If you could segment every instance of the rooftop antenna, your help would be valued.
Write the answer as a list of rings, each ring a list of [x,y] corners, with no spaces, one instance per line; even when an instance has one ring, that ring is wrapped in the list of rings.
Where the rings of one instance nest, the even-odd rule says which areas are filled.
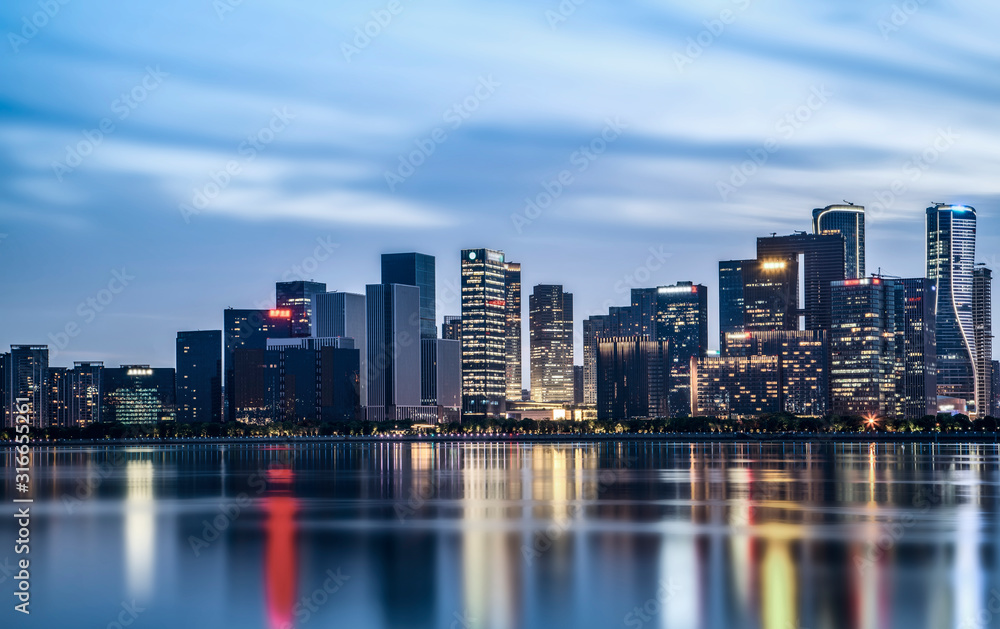
[[[846,199],[842,201],[844,202],[844,203],[850,206],[854,206],[854,204],[852,202],[848,201]]]
[[[771,237],[776,237],[776,232],[772,232],[771,235]]]

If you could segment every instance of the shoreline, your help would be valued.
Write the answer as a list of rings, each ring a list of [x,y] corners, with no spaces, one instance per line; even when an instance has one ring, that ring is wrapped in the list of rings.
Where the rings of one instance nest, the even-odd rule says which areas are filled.
[[[359,436],[250,437],[145,438],[135,439],[82,439],[51,441],[34,441],[27,444],[33,448],[46,447],[51,448],[89,446],[157,446],[203,445],[296,445],[338,443],[415,442],[443,443],[447,442],[490,443],[502,442],[519,443],[540,443],[644,441],[735,443],[744,442],[805,443],[995,443],[1000,443],[1000,432],[988,433],[675,433],[648,433],[520,435],[405,435]],[[0,447],[11,448],[20,445],[12,441],[0,442]]]

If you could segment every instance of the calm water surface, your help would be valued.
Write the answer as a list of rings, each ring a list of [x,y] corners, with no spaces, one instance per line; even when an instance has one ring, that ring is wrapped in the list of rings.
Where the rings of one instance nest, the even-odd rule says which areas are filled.
[[[38,449],[33,458],[32,599],[30,624],[13,611],[13,576],[3,569],[2,626],[180,628],[404,627],[425,628],[615,627],[812,629],[885,627],[970,629],[1000,626],[997,445],[869,444],[689,444],[658,442],[516,443],[387,443]],[[0,567],[14,564],[15,521],[9,516],[0,521]],[[3,451],[7,513],[14,495],[11,452]]]

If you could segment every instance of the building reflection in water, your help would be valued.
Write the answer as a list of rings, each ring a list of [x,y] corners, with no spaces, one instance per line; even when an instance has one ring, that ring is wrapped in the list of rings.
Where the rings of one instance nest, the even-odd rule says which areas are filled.
[[[153,463],[150,459],[127,460],[126,467],[126,496],[124,508],[125,548],[125,572],[129,594],[140,600],[149,600],[153,593],[153,582],[156,566],[156,526],[153,489],[154,473]]]
[[[292,495],[293,470],[285,468],[273,468],[267,471],[268,491],[262,500],[265,517],[265,564],[264,571],[267,614],[271,629],[288,629],[294,626],[294,609],[297,593],[297,527],[296,523],[297,501]]]

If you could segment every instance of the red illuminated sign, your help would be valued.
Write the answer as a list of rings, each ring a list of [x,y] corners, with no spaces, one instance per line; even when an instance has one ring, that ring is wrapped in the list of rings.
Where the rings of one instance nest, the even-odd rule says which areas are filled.
[[[268,315],[272,318],[286,318],[286,319],[291,317],[291,310],[287,309],[270,309]]]
[[[505,307],[505,300],[490,300],[486,303],[491,306]]]

